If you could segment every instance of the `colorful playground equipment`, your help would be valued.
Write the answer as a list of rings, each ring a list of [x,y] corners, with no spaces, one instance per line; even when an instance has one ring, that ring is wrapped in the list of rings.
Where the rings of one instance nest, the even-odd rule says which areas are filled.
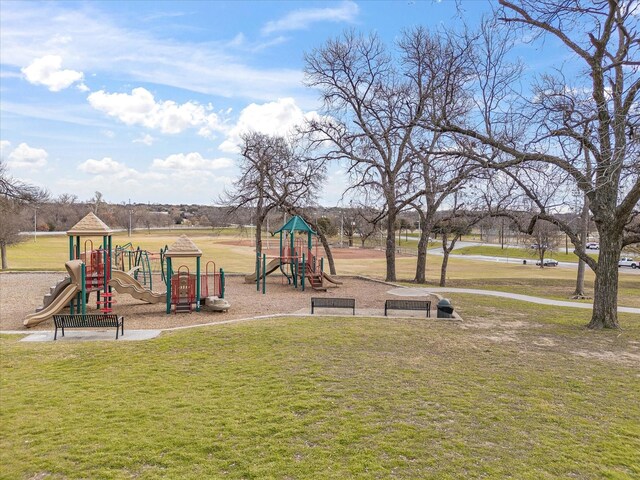
[[[224,272],[221,268],[217,273],[214,261],[207,262],[205,266],[205,273],[201,274],[201,261],[202,251],[185,235],[181,235],[173,245],[162,250],[161,254],[163,259],[163,277],[167,286],[166,301],[166,313],[170,314],[173,306],[174,313],[189,313],[193,310],[198,311],[205,302],[214,310],[225,311],[229,308],[229,304],[224,300]],[[195,274],[191,272],[189,265],[182,264],[174,271],[174,259],[180,259],[184,261],[188,259],[195,260]]]
[[[318,250],[317,235],[304,219],[298,216],[294,216],[272,235],[279,234],[280,240],[278,257],[272,258],[267,264],[267,255],[256,251],[256,267],[255,272],[245,277],[245,283],[255,283],[258,291],[262,288],[262,294],[266,293],[266,276],[278,270],[282,273],[288,284],[292,284],[297,289],[299,285],[304,292],[307,283],[313,290],[326,291],[327,287],[325,281],[336,286],[342,284],[323,271],[324,259],[318,256]],[[306,239],[300,236],[296,237],[296,233],[306,235]]]
[[[112,230],[93,213],[89,213],[67,232],[69,239],[69,255],[70,261],[65,264],[69,277],[52,288],[49,294],[45,296],[42,309],[28,316],[23,322],[25,326],[30,327],[49,319],[69,304],[71,314],[76,313],[86,314],[86,305],[90,292],[97,292],[96,307],[103,313],[111,313],[114,301],[109,283],[111,276],[111,240]],[[87,239],[83,244],[80,239],[84,237],[102,237],[102,246],[94,249],[93,240]]]
[[[86,314],[90,292],[96,292],[96,309],[104,314],[112,313],[114,304],[113,292],[125,294],[148,303],[166,303],[168,314],[173,304],[177,311],[190,311],[193,305],[198,312],[201,302],[207,301],[213,310],[226,311],[230,306],[224,299],[224,270],[215,271],[215,263],[209,261],[205,267],[205,273],[200,276],[200,261],[201,251],[184,235],[169,249],[165,249],[157,258],[167,262],[166,267],[162,264],[160,269],[167,284],[167,293],[157,293],[151,290],[153,272],[150,265],[150,254],[141,248],[133,249],[130,244],[112,250],[112,230],[93,213],[89,213],[67,232],[69,239],[69,260],[65,265],[68,276],[53,286],[43,300],[43,306],[23,320],[24,326],[31,327],[50,319],[68,306],[71,314]],[[187,267],[179,267],[174,280],[171,258],[188,256],[197,252],[197,276],[190,275]],[[92,239],[86,237],[102,237],[102,244],[96,248]]]
[[[138,247],[135,250],[130,242],[122,246],[116,246],[114,252],[114,258],[113,267],[120,270],[130,272],[134,279],[151,291],[153,287],[153,273],[150,259],[154,258],[153,254]]]

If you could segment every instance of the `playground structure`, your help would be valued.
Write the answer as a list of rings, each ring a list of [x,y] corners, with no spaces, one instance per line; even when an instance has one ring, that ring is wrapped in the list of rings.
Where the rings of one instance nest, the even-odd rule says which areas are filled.
[[[202,251],[185,235],[181,235],[177,241],[170,247],[165,247],[161,252],[164,279],[167,287],[166,300],[166,313],[170,314],[172,307],[175,314],[200,310],[203,304],[207,304],[211,310],[226,311],[230,306],[224,299],[224,273],[222,269],[216,271],[215,263],[211,260],[205,264],[205,274],[201,273],[201,261]],[[174,269],[174,260],[180,259],[184,261],[190,259],[195,260],[195,275],[188,264],[183,264]]]
[[[175,305],[176,311],[191,311],[191,304],[199,312],[201,300],[208,299],[211,310],[226,311],[230,306],[223,300],[224,294],[224,271],[215,272],[215,264],[209,261],[205,267],[205,275],[199,276],[200,258],[197,259],[197,278],[184,275],[184,269],[180,266],[174,280],[171,262],[172,256],[183,256],[187,250],[176,249],[162,252],[156,257],[167,264],[161,266],[162,275],[167,287],[167,293],[156,293],[151,288],[153,275],[149,252],[129,245],[112,250],[112,230],[93,213],[89,213],[67,232],[69,239],[69,261],[64,265],[69,275],[57,283],[43,299],[43,306],[25,318],[23,324],[29,328],[50,319],[68,306],[71,313],[86,315],[90,292],[96,292],[96,310],[103,314],[111,314],[116,301],[113,297],[113,292],[129,295],[150,304],[165,303],[169,314],[171,305]],[[82,237],[102,237],[102,245],[96,248],[92,239],[86,238],[82,243]],[[201,255],[200,250],[187,238],[187,243]],[[172,287],[176,289],[176,297],[172,296]],[[179,247],[182,236],[175,245]],[[184,308],[188,300],[190,307]]]
[[[114,301],[110,283],[112,271],[111,264],[112,230],[93,213],[89,213],[67,232],[69,239],[69,261],[65,264],[69,277],[64,279],[51,289],[50,293],[43,299],[43,307],[26,318],[23,323],[28,327],[36,325],[51,318],[69,305],[71,315],[77,313],[86,314],[87,301],[91,292],[96,292],[96,308],[105,314],[112,313]],[[102,237],[102,247],[94,248],[93,240],[87,239],[82,243],[82,236],[87,237]]]
[[[138,247],[135,250],[130,242],[122,246],[116,246],[114,250],[114,257],[113,268],[123,271],[130,272],[134,279],[149,290],[153,290],[153,271],[151,265],[151,259],[155,258],[153,254]]]
[[[304,219],[298,216],[294,216],[272,235],[279,234],[279,255],[267,262],[267,255],[256,251],[256,267],[254,272],[244,278],[246,283],[255,283],[258,291],[262,288],[262,294],[266,293],[266,277],[279,269],[283,277],[287,279],[287,283],[304,291],[307,285],[316,291],[327,291],[326,282],[336,286],[342,284],[324,272],[324,259],[318,256],[318,250],[317,235]],[[306,239],[300,236],[296,237],[296,232],[306,235]]]

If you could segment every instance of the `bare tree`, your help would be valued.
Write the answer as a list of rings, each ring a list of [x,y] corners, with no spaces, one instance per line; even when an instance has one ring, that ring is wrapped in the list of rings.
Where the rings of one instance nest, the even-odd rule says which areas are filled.
[[[474,63],[478,69],[475,88],[479,92],[475,115],[481,121],[471,124],[452,117],[440,121],[438,131],[457,134],[465,145],[467,154],[485,167],[508,171],[538,210],[532,221],[545,220],[554,224],[568,235],[575,247],[575,252],[596,274],[593,311],[589,328],[617,328],[618,259],[623,246],[640,241],[640,235],[625,228],[640,199],[640,110],[638,106],[638,92],[640,88],[638,18],[633,12],[634,2],[599,0],[588,5],[579,3],[499,0],[502,7],[497,13],[498,21],[512,29],[521,29],[536,36],[551,35],[572,54],[572,60],[540,76],[531,86],[531,93],[514,91],[521,79],[519,68],[506,62],[509,45],[502,41],[510,32],[497,32],[495,24],[485,24],[477,43],[478,49]],[[524,174],[530,167],[551,177],[560,176],[587,196],[592,217],[600,237],[600,255],[597,261],[586,254],[581,237],[557,213],[537,197],[535,187]],[[590,152],[586,158],[582,153],[584,148]]]
[[[547,253],[548,252],[556,251],[558,246],[558,239],[559,229],[554,225],[545,221],[537,221],[534,227],[531,235],[535,243],[534,244],[538,259],[540,268],[544,268],[545,264],[544,260]]]
[[[89,201],[93,204],[92,209],[92,210],[95,215],[98,215],[99,210],[101,205],[105,203],[104,198],[102,193],[98,191],[95,191],[94,197]]]
[[[325,45],[305,55],[306,84],[321,91],[326,116],[309,122],[309,130],[316,142],[324,147],[326,158],[330,160],[347,160],[352,184],[350,188],[366,199],[365,204],[382,204],[380,218],[384,218],[386,225],[386,281],[396,281],[395,254],[395,226],[398,213],[419,195],[413,177],[411,157],[408,150],[411,137],[423,113],[425,97],[416,97],[409,82],[388,51],[376,35],[362,36],[350,31],[339,38],[327,41]]]
[[[286,211],[299,210],[314,203],[325,176],[324,160],[311,156],[312,150],[297,138],[286,138],[279,136],[272,136],[256,132],[250,132],[242,136],[241,173],[232,190],[226,192],[221,201],[230,206],[231,214],[241,208],[249,207],[253,209],[256,229],[256,252],[262,252],[262,226],[269,212],[277,208]]]
[[[25,238],[19,235],[20,230],[24,225],[20,218],[21,212],[26,205],[35,205],[45,200],[47,196],[47,192],[34,186],[15,179],[8,174],[7,166],[1,158],[0,161],[0,217],[2,220],[0,223],[0,248],[1,266],[3,270],[8,269],[7,250],[7,246],[18,243]]]

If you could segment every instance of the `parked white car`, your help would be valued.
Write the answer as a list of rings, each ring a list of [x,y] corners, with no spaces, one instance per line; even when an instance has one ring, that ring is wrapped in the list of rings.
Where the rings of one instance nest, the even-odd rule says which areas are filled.
[[[599,243],[595,242],[590,242],[586,244],[586,249],[600,250],[599,249]]]
[[[636,268],[640,268],[640,262],[632,259],[633,258],[627,257],[621,257],[618,263],[618,267],[630,267],[634,269]]]

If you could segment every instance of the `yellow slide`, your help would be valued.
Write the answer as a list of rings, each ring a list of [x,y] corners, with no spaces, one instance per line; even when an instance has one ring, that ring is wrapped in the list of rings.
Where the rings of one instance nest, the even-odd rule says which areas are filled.
[[[281,262],[281,258],[275,258],[270,261],[266,266],[266,276],[273,272],[280,267]],[[252,274],[245,276],[245,283],[252,283],[256,282],[256,272],[253,272]],[[259,277],[262,279],[264,274]]]
[[[121,294],[127,294],[137,299],[150,303],[159,303],[166,302],[166,293],[160,294],[147,289],[133,277],[123,271],[114,269],[111,273],[111,278],[109,285],[117,292]]]
[[[70,279],[70,284],[60,291],[47,307],[38,312],[27,316],[23,323],[27,327],[31,327],[48,320],[65,308],[75,297],[81,290],[81,267],[83,262],[79,260],[65,262],[65,267],[69,273]]]

